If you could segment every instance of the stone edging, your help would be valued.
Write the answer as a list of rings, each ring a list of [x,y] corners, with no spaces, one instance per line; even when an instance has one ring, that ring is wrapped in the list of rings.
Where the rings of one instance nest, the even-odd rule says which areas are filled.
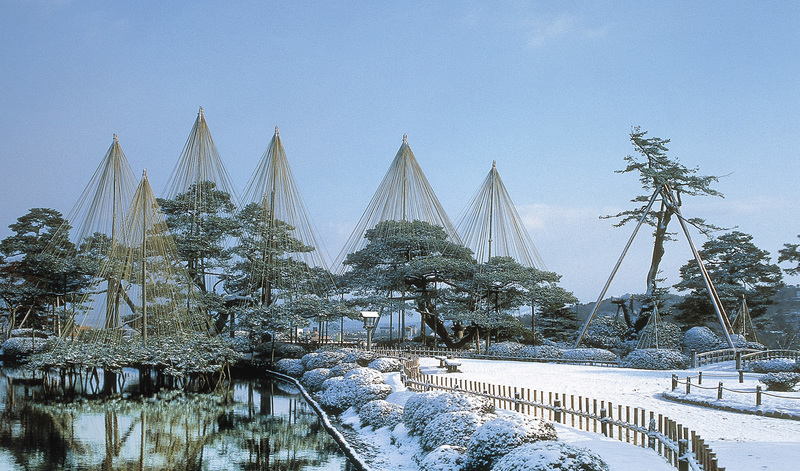
[[[270,370],[265,371],[270,376],[292,383],[298,388],[305,399],[315,411],[319,417],[328,433],[332,436],[339,445],[342,450],[358,471],[371,471],[371,469],[358,453],[349,443],[341,433],[331,422],[327,414],[319,404],[307,391],[296,378]]]
[[[705,400],[688,399],[677,395],[672,395],[668,392],[664,392],[661,396],[667,400],[680,403],[704,407],[731,412],[762,416],[781,419],[792,420],[796,420],[800,421],[800,415],[783,412],[755,410],[739,408],[732,406],[715,404],[709,401]]]

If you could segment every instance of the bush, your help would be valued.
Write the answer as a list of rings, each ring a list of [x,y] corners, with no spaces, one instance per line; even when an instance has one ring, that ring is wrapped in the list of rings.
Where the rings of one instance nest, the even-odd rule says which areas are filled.
[[[397,372],[402,370],[402,364],[399,360],[392,358],[378,358],[369,363],[368,367],[379,371],[382,373]]]
[[[404,407],[403,421],[410,435],[418,435],[422,433],[427,425],[438,415],[443,413],[461,411],[472,411],[480,413],[489,413],[494,412],[494,407],[488,399],[463,393],[434,391],[415,394],[409,398]]]
[[[297,359],[284,358],[279,360],[275,363],[275,369],[279,372],[295,377],[300,377],[305,373],[305,369],[301,360]]]
[[[578,348],[576,349],[566,349],[562,350],[562,358],[570,360],[589,361],[597,361],[610,362],[617,361],[618,359],[617,355],[610,351],[598,348]]]
[[[319,368],[331,368],[342,362],[342,360],[345,355],[344,353],[337,351],[323,351],[306,354],[301,359],[306,370],[311,370]]]
[[[514,413],[507,416],[503,416],[489,421],[480,426],[472,435],[467,446],[468,455],[467,460],[467,468],[475,471],[489,470],[497,460],[515,448],[526,443],[530,443],[543,440],[556,440],[557,436],[556,431],[552,423],[547,422],[537,417],[526,416],[521,414]]]
[[[689,358],[676,350],[656,349],[639,349],[632,352],[626,357],[623,363],[623,367],[640,369],[657,370],[685,369],[689,367],[690,362]]]
[[[794,360],[783,358],[775,358],[777,359],[761,360],[750,362],[747,367],[748,370],[757,373],[766,373],[789,372],[800,372],[800,365]]]
[[[396,404],[390,403],[384,400],[373,400],[363,405],[358,413],[362,426],[370,425],[375,429],[385,427],[394,428],[402,419],[403,407]]]
[[[330,377],[330,370],[326,368],[318,368],[305,372],[300,380],[306,387],[306,388],[312,392],[320,390],[324,381]]]
[[[12,337],[1,344],[0,348],[5,356],[19,358],[42,352],[46,349],[48,343],[47,339],[38,337],[34,338],[28,337]]]
[[[392,387],[384,383],[381,373],[373,369],[365,368],[357,368],[348,372],[342,377],[329,378],[322,385],[322,391],[319,395],[319,402],[325,406],[337,410],[344,410],[352,406],[358,409],[365,404],[374,400],[385,399],[392,391]]]
[[[548,345],[539,345],[537,346],[526,346],[520,349],[518,353],[519,357],[531,358],[535,358],[558,359],[563,357],[563,353],[561,349],[557,347]]]
[[[369,351],[353,350],[349,350],[345,349],[347,350],[343,350],[344,355],[341,361],[347,363],[356,363],[360,366],[365,367],[371,362],[381,357],[376,353]]]
[[[674,349],[680,349],[681,347],[684,335],[680,327],[675,324],[667,322],[662,322],[657,326],[649,324],[640,332],[639,337],[648,336],[650,337],[650,344],[652,345],[656,344],[655,333],[657,333],[657,340],[658,348],[667,350]]]
[[[778,372],[776,373],[769,373],[759,378],[759,381],[767,386],[767,390],[772,391],[792,391],[794,387],[800,380],[800,373]]]
[[[435,449],[443,445],[457,445],[466,443],[478,427],[489,420],[496,417],[493,415],[482,414],[472,411],[457,411],[443,413],[438,415],[426,425],[420,439],[420,443],[423,450],[427,451]]]
[[[684,347],[687,351],[694,350],[698,353],[702,353],[727,347],[723,345],[723,344],[720,338],[708,327],[703,326],[701,327],[694,327],[688,330],[684,335]]]
[[[359,367],[358,363],[340,363],[330,369],[330,377],[344,376],[348,372]]]
[[[523,445],[513,450],[498,461],[491,471],[608,471],[609,467],[598,455],[586,449],[572,446],[564,443],[551,441],[544,441]]]
[[[521,349],[525,346],[521,344],[516,342],[508,341],[497,343],[492,343],[488,349],[487,348],[486,354],[492,356],[502,356],[504,357],[517,356],[520,349]]]
[[[457,446],[442,445],[429,453],[419,462],[419,471],[461,471],[465,470],[465,448]]]

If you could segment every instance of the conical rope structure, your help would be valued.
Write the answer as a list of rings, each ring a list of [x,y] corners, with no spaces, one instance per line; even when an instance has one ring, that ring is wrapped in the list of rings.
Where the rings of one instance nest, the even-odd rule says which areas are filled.
[[[526,229],[496,168],[494,161],[491,170],[460,216],[456,226],[464,244],[474,252],[476,260],[480,263],[488,262],[492,257],[499,256],[511,257],[523,266],[546,270],[544,263]]]
[[[323,246],[319,242],[290,167],[277,126],[274,135],[246,187],[243,200],[245,204],[239,212],[242,233],[237,248],[239,272],[246,281],[238,286],[234,279],[231,284],[240,292],[258,295],[257,304],[267,307],[280,300],[284,303],[304,295],[311,295],[323,298],[330,294],[335,287]]]
[[[744,340],[758,342],[758,339],[753,321],[747,304],[746,299],[743,294],[740,307],[733,320],[731,321],[732,333],[741,336]]]
[[[178,161],[174,168],[163,193],[164,198],[159,200],[176,241],[181,250],[179,255],[184,262],[192,280],[204,291],[213,291],[227,257],[226,251],[234,241],[226,234],[234,231],[238,196],[213,140],[201,107]]]
[[[48,366],[80,365],[118,371],[121,367],[139,365],[160,365],[170,374],[218,371],[230,357],[221,345],[209,336],[209,322],[197,288],[177,259],[177,251],[149,183],[145,172],[126,213],[115,242],[96,276],[97,281],[108,283],[105,295],[99,297],[97,291],[88,291],[73,311],[72,325],[65,328],[58,344],[39,363]],[[214,358],[205,362],[193,360],[190,354],[210,350],[214,350]],[[96,324],[98,318],[106,318],[102,325]],[[113,303],[114,309],[109,312],[108,305]]]
[[[461,240],[454,226],[441,205],[417,161],[404,134],[402,144],[377,190],[333,265],[334,272],[342,273],[348,269],[343,263],[348,255],[365,247],[367,243],[365,236],[367,230],[374,228],[382,221],[421,221],[442,227],[450,240],[461,245]],[[378,226],[382,227],[399,227],[397,226]],[[389,236],[393,234],[382,234],[382,236]]]

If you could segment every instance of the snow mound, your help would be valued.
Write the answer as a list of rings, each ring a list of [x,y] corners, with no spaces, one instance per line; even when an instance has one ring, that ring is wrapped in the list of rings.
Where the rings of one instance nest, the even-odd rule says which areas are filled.
[[[525,346],[518,351],[518,356],[528,358],[553,358],[557,359],[563,357],[563,353],[561,349],[557,347],[548,345],[540,345],[536,346]]]
[[[494,414],[489,415],[485,414],[481,414],[473,411],[457,411],[443,413],[438,415],[426,425],[420,439],[420,444],[423,450],[428,451],[433,450],[444,445],[454,445],[463,444],[467,442],[480,425],[496,417]]]
[[[694,350],[698,353],[702,353],[719,349],[724,347],[721,340],[710,328],[703,326],[696,327],[693,327],[685,333],[683,342],[684,346],[687,350]]]
[[[786,358],[778,358],[774,359],[753,361],[747,365],[747,370],[757,373],[798,372],[800,372],[800,364],[799,364],[793,360]]]
[[[525,444],[513,450],[502,458],[492,467],[492,471],[608,471],[609,467],[601,458],[592,452],[583,448],[573,446],[560,442],[546,441],[541,442]]]
[[[419,393],[408,399],[404,408],[403,421],[410,435],[417,435],[422,434],[425,428],[437,415],[449,412],[464,411],[473,411],[481,413],[494,413],[494,406],[488,399],[463,393],[451,392],[432,391]]]
[[[313,392],[321,389],[324,382],[326,380],[330,377],[330,370],[327,368],[319,368],[311,370],[304,373],[300,381],[305,385],[307,389]]]
[[[275,363],[275,367],[277,371],[294,377],[300,377],[304,374],[305,370],[303,365],[302,360],[298,359],[284,358],[279,360]]]
[[[537,417],[526,416],[515,412],[489,421],[480,426],[472,435],[467,446],[467,468],[476,471],[485,471],[490,469],[497,460],[511,451],[515,448],[527,443],[545,440],[557,440],[557,434],[554,425]]]
[[[623,366],[629,368],[656,370],[685,369],[689,367],[690,362],[689,358],[676,350],[658,349],[639,349],[632,352],[626,357]]]
[[[419,471],[465,471],[465,448],[457,446],[442,445],[429,453],[425,457],[419,464]]]
[[[330,369],[330,377],[344,376],[348,372],[356,368],[359,368],[359,365],[356,363],[340,363]]]
[[[378,358],[369,363],[367,367],[374,369],[383,373],[393,372],[397,372],[402,370],[402,364],[399,360],[392,358]]]
[[[336,351],[321,351],[319,352],[315,352],[304,355],[301,359],[306,370],[311,370],[319,368],[331,368],[342,362],[342,358],[346,355],[342,352]]]
[[[369,351],[360,351],[349,351],[345,353],[341,361],[345,363],[356,363],[362,366],[367,366],[371,362],[379,358],[379,354]]]
[[[384,427],[394,428],[402,419],[403,407],[396,404],[390,403],[384,400],[373,400],[363,405],[358,413],[362,426],[369,425],[376,429]]]
[[[376,370],[368,368],[357,368],[348,372],[342,377],[329,378],[322,385],[322,391],[319,395],[319,402],[329,408],[337,410],[344,410],[352,406],[358,409],[365,404],[373,400],[384,399],[392,392],[392,387],[384,383],[381,373]]]
[[[591,361],[605,361],[609,362],[618,361],[618,356],[611,351],[599,348],[577,348],[575,349],[566,349],[562,350],[563,358],[568,360]]]
[[[36,353],[40,353],[44,351],[48,342],[46,338],[16,337],[12,337],[2,343],[0,348],[6,356],[19,358]]]
[[[525,346],[521,344],[516,342],[508,341],[504,341],[506,342],[495,343],[490,346],[487,351],[487,355],[492,356],[517,356],[519,351]]]

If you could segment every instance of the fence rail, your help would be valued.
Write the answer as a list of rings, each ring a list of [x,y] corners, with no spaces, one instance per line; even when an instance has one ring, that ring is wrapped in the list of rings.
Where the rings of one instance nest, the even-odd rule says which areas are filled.
[[[643,409],[590,398],[562,393],[492,384],[439,375],[427,375],[419,372],[419,358],[403,359],[403,380],[410,390],[429,390],[436,389],[466,392],[491,399],[495,407],[541,417],[551,421],[582,430],[599,433],[634,445],[653,449],[680,471],[724,471],[710,447],[693,431],[661,414]]]
[[[407,347],[402,349],[379,347],[373,347],[372,351],[384,355],[397,357],[412,356],[418,356],[431,357],[442,356],[454,358],[513,361],[568,364],[589,366],[620,367],[620,362],[615,360],[611,361],[606,360],[574,359],[543,357],[504,356],[480,354],[460,349],[437,348]]]
[[[754,351],[750,353],[742,354],[741,361],[743,367],[753,361],[774,359],[779,358],[783,358],[792,359],[797,362],[800,357],[800,351],[790,350],[767,350],[765,351]]]

